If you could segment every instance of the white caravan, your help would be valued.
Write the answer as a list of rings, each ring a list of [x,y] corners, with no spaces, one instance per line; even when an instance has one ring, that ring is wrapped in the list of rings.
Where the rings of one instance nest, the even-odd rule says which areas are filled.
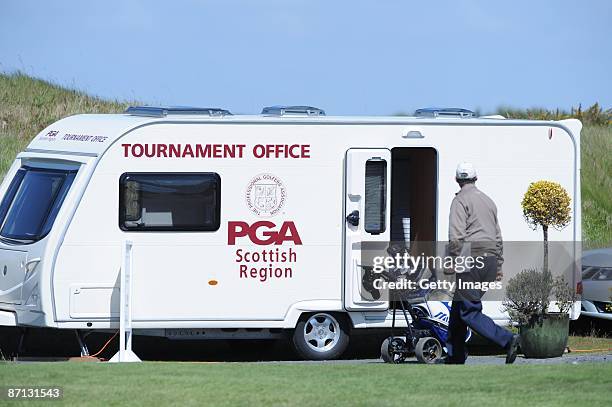
[[[80,330],[116,330],[119,325],[120,272],[125,244],[131,241],[132,327],[137,332],[174,338],[265,338],[291,333],[298,352],[309,359],[337,358],[347,346],[349,334],[365,329],[390,327],[389,302],[361,298],[360,241],[390,241],[397,236],[426,241],[446,240],[450,202],[458,188],[453,177],[457,162],[472,161],[479,171],[478,185],[497,203],[504,241],[541,241],[541,232],[531,230],[521,217],[520,200],[530,182],[543,179],[559,182],[572,196],[572,224],[550,237],[562,241],[581,241],[580,188],[580,122],[576,120],[550,121],[506,120],[499,116],[478,118],[463,110],[422,110],[414,117],[335,117],[310,107],[268,107],[259,115],[234,115],[220,109],[138,107],[128,109],[125,114],[90,114],[67,117],[45,128],[15,160],[0,189],[0,324]],[[501,324],[508,322],[498,302],[485,304],[485,312]],[[410,236],[406,236],[405,218],[410,218]],[[578,318],[579,308],[573,310],[572,318]],[[377,197],[366,205],[370,193]]]

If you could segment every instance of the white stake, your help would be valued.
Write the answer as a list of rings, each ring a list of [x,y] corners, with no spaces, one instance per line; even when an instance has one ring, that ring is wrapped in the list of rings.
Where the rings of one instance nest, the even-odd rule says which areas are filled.
[[[120,345],[119,350],[108,362],[141,362],[141,360],[132,350],[132,317],[131,308],[132,286],[131,271],[132,273],[132,241],[126,240],[122,249],[122,265],[120,275]]]

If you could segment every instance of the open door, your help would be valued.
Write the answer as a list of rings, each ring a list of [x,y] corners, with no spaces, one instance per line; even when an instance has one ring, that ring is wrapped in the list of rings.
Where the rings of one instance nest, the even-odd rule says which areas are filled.
[[[346,310],[387,310],[389,301],[380,301],[369,299],[363,295],[361,260],[361,254],[362,242],[390,242],[390,188],[391,152],[387,149],[349,149],[346,154],[345,183],[346,188],[345,205],[345,240],[344,289],[344,305]]]

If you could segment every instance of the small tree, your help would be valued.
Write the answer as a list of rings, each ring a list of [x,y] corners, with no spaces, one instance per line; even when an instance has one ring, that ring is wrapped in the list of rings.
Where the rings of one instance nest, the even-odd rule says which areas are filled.
[[[571,199],[565,189],[559,184],[554,182],[541,180],[530,184],[523,198],[522,203],[523,214],[528,224],[535,230],[538,226],[542,226],[544,241],[544,272],[548,272],[548,228],[551,227],[560,230],[569,224],[571,219],[570,210],[570,205]]]

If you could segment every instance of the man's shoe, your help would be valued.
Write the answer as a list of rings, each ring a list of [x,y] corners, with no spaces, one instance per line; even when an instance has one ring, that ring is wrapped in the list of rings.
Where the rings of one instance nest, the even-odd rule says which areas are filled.
[[[518,351],[518,348],[520,340],[520,336],[516,334],[512,336],[512,337],[506,348],[507,352],[505,363],[508,364],[512,364],[516,359]]]

